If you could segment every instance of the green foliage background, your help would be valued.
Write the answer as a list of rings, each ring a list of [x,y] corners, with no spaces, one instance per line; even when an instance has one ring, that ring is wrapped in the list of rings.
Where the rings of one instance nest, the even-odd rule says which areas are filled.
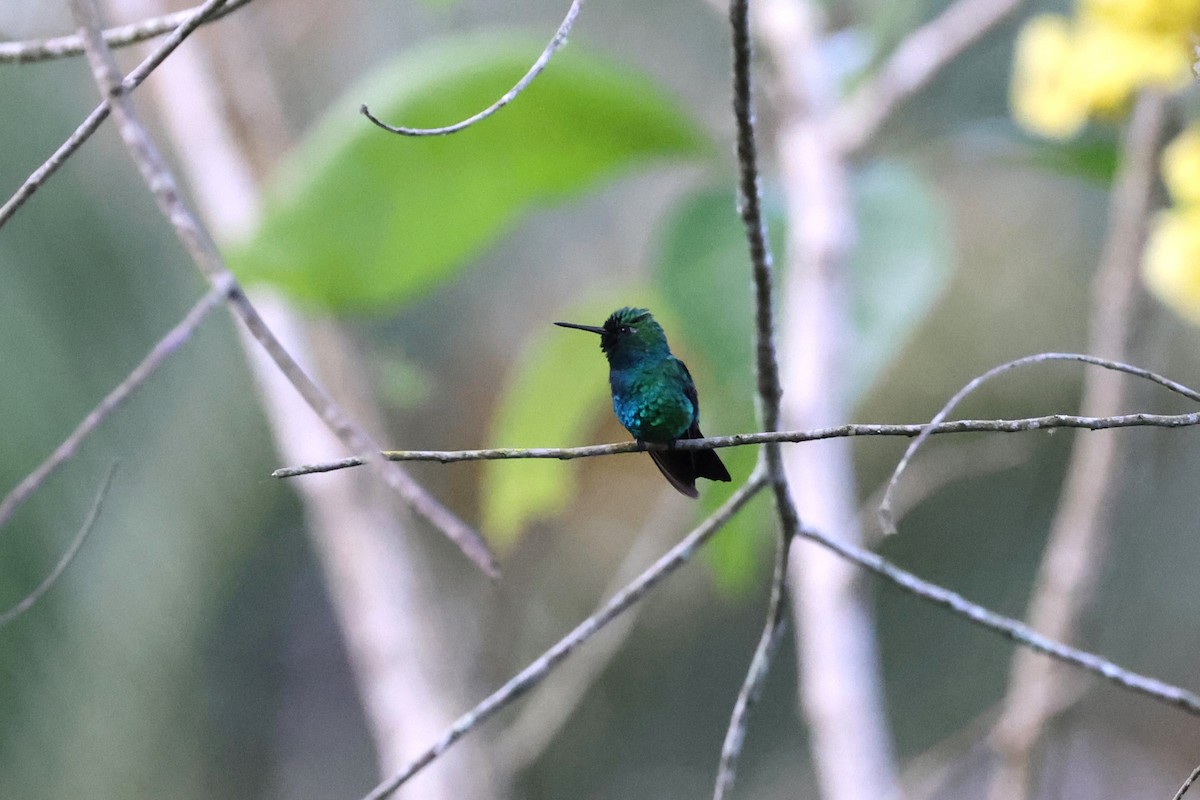
[[[414,448],[579,444],[625,438],[607,407],[604,361],[591,340],[549,327],[558,318],[597,323],[616,305],[650,305],[699,380],[706,433],[733,433],[753,426],[749,272],[734,210],[725,20],[697,3],[591,4],[564,54],[526,95],[484,126],[450,140],[401,141],[367,126],[357,104],[409,125],[448,122],[486,103],[522,72],[563,10],[551,0],[512,5],[474,0],[404,4],[367,0],[330,8],[257,0],[242,16],[264,37],[294,139],[271,180],[263,228],[227,252],[242,276],[289,291],[313,314],[339,314],[388,386],[390,443]],[[375,767],[344,653],[289,489],[267,477],[275,459],[229,318],[220,312],[0,534],[0,607],[16,601],[53,564],[113,459],[121,469],[94,538],[43,606],[0,634],[0,797],[343,797],[370,783]],[[849,371],[859,421],[923,421],[966,379],[1003,360],[1038,351],[1083,347],[1087,285],[1101,239],[1113,140],[1102,129],[1078,145],[1051,149],[1025,141],[1004,119],[1011,27],[987,39],[901,113],[852,175],[860,229],[852,263],[856,326]],[[0,492],[21,479],[185,311],[203,289],[133,172],[112,130],[103,131],[0,234]],[[711,544],[705,564],[674,577],[650,600],[633,635],[550,748],[511,788],[512,797],[693,797],[707,792],[730,706],[758,631],[773,536],[768,504],[759,502]],[[706,485],[701,503],[666,500],[649,459],[632,455],[583,463],[528,462],[418,469],[445,502],[483,529],[504,554],[505,583],[483,589],[457,556],[429,543],[440,583],[469,610],[480,697],[586,614],[649,521],[664,509],[677,536],[730,491]],[[1184,684],[1194,676],[1197,533],[1194,432],[1134,432],[1111,558],[1088,641],[1117,660]],[[1007,613],[1021,614],[1058,489],[1068,435],[1026,437],[1020,467],[965,473],[919,506],[881,550],[904,565]],[[986,711],[1002,694],[1011,647],[884,587],[877,602],[890,712],[902,758],[919,754]],[[82,62],[0,68],[0,189],[13,189],[95,103]],[[793,714],[795,675],[782,658],[750,733],[742,794],[758,798],[809,796],[804,737]],[[1112,751],[1157,750],[1170,757],[1196,738],[1186,719],[1101,688],[1066,725],[1104,739]],[[838,7],[849,79],[940,4],[851,2]],[[1060,367],[1008,377],[961,409],[964,415],[1014,415],[1074,410],[1079,372]],[[1147,307],[1142,365],[1200,384],[1194,332]],[[70,21],[16,3],[0,11],[0,31],[17,37],[63,33]],[[903,444],[863,440],[855,446],[864,500],[893,466]],[[1177,401],[1138,389],[1138,409],[1177,410]],[[724,451],[735,479],[749,473],[752,451]],[[1112,758],[1097,783],[1121,786]],[[953,758],[970,775],[976,754],[955,750]],[[768,97],[759,98],[765,131],[773,121]],[[771,227],[779,259],[782,227],[776,210]],[[921,458],[951,457],[949,441]]]

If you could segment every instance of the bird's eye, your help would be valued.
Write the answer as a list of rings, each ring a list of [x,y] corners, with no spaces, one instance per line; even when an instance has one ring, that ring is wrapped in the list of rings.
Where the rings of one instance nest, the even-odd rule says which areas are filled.
[[[636,332],[636,329],[631,326],[626,325],[621,327],[621,333],[630,334]]]

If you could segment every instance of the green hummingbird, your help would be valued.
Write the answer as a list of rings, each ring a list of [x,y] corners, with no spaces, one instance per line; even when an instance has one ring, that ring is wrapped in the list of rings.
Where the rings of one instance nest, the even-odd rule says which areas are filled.
[[[614,412],[621,424],[640,442],[673,442],[680,439],[704,438],[699,427],[699,402],[694,382],[685,364],[671,354],[664,330],[647,309],[624,307],[612,313],[601,327],[556,321],[558,326],[592,332],[601,335],[600,347],[609,361],[609,376]],[[653,461],[672,486],[689,497],[699,497],[694,482],[698,477],[727,482],[732,478],[714,450],[649,450]]]

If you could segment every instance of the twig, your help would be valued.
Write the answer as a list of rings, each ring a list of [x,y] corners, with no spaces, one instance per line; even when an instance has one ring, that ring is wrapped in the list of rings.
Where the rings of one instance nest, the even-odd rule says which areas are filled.
[[[53,154],[26,179],[18,189],[0,208],[0,229],[6,224],[26,201],[50,178],[99,127],[109,114],[108,106],[103,103],[95,108],[67,139]]]
[[[926,429],[917,436],[904,453],[892,475],[879,508],[879,518],[882,529],[887,533],[896,533],[896,525],[892,510],[892,498],[900,478],[917,451],[934,431],[939,429],[945,418],[962,400],[985,382],[1005,372],[1026,365],[1051,361],[1074,361],[1128,374],[1148,380],[1194,401],[1200,402],[1200,393],[1190,388],[1150,371],[1121,362],[1089,355],[1066,353],[1042,353],[1017,359],[995,367],[974,378],[958,391],[931,420]],[[1060,427],[1092,427],[1088,426],[1066,425]],[[1096,418],[1069,417],[1076,420]],[[1127,427],[1125,424],[1111,427]],[[1120,419],[1121,417],[1099,419]]]
[[[901,518],[947,486],[963,481],[993,475],[1019,466],[1029,461],[1036,444],[1031,438],[1019,439],[1007,438],[1000,442],[990,437],[958,442],[937,451],[937,456],[910,463],[906,481],[902,483],[895,498],[894,513]],[[872,550],[883,542],[884,534],[878,529],[877,510],[887,486],[885,482],[880,484],[860,502],[856,516],[864,534],[863,545]]]
[[[756,373],[759,425],[764,432],[779,428],[782,391],[775,341],[773,260],[768,243],[766,221],[763,215],[753,99],[752,52],[748,0],[731,0],[729,15],[733,61],[733,109],[735,118],[738,171],[738,209],[745,231],[751,264],[754,293]],[[787,556],[800,525],[798,513],[792,499],[779,442],[767,442],[759,457],[759,467],[771,484],[780,525],[776,567],[767,619],[733,711],[722,749],[714,795],[719,798],[732,787],[751,709],[769,669],[784,622],[784,601],[786,597]]]
[[[99,127],[108,117],[112,110],[106,100],[98,105],[57,150],[27,178],[20,188],[0,207],[0,229],[15,213],[74,153]],[[110,92],[127,95],[143,82],[147,76],[197,28],[207,20],[226,0],[206,0],[204,4],[195,9],[162,43],[119,83],[114,78]]]
[[[4,526],[21,505],[64,463],[74,455],[83,441],[114,411],[156,371],[177,348],[189,339],[191,335],[212,310],[220,305],[229,289],[228,283],[220,283],[212,287],[176,326],[171,329],[150,351],[125,379],[97,404],[59,446],[0,501],[0,527]]]
[[[750,711],[758,699],[775,651],[787,625],[787,576],[790,546],[795,537],[779,536],[777,543],[776,562],[766,620],[763,630],[735,704],[723,744],[713,796],[714,800],[723,800],[732,788],[744,742]]]
[[[840,104],[831,118],[832,135],[842,153],[850,154],[860,150],[870,142],[899,106],[918,92],[967,49],[1012,14],[1024,0],[957,0],[934,19],[908,34],[873,76]]]
[[[499,689],[458,719],[438,741],[396,774],[380,784],[366,796],[364,800],[378,800],[388,796],[420,771],[442,755],[462,737],[542,681],[546,675],[581,645],[628,608],[639,601],[662,580],[684,564],[739,510],[760,490],[766,486],[767,479],[761,470],[756,470],[747,481],[718,509],[680,542],[583,622]]]
[[[495,740],[492,762],[502,764],[502,774],[508,777],[506,785],[513,785],[517,776],[535,761],[558,737],[560,730],[571,718],[588,692],[603,674],[606,668],[621,651],[646,606],[638,604],[609,626],[606,636],[596,641],[586,653],[581,653],[571,668],[559,671],[554,679],[548,680],[520,711],[518,715]],[[601,596],[609,596],[616,593],[638,574],[653,553],[661,550],[667,540],[676,536],[671,520],[679,518],[679,493],[667,487],[649,515],[641,524],[641,529]]]
[[[79,34],[74,34],[50,39],[0,42],[0,64],[11,63],[31,63],[48,60],[81,55],[85,52]],[[104,30],[103,35],[107,44],[112,48],[122,47],[142,42],[170,32],[191,19],[202,7],[198,6],[193,8],[179,11]],[[233,12],[252,0],[224,0],[224,4],[202,20],[203,24],[213,22]]]
[[[1192,772],[1174,796],[1173,800],[1181,800],[1190,788],[1200,777],[1200,766],[1197,766]]]
[[[85,521],[68,547],[52,570],[37,587],[11,608],[0,614],[0,628],[9,624],[32,608],[50,589],[73,561],[94,527],[98,519],[117,467],[115,462],[108,470],[94,499]]]
[[[556,32],[541,54],[527,72],[510,90],[488,107],[466,119],[448,126],[424,129],[390,125],[382,121],[372,114],[366,104],[360,105],[360,112],[378,127],[399,135],[415,137],[448,135],[465,129],[491,116],[520,95],[545,68],[553,56],[565,43],[585,0],[572,0],[571,6]]]
[[[736,127],[736,150],[739,169],[738,206],[749,248],[754,288],[756,368],[760,424],[765,431],[778,428],[780,398],[782,394],[774,342],[773,260],[767,241],[766,223],[762,207],[751,76],[752,49],[748,22],[748,0],[732,0],[730,7],[733,55],[733,104]],[[766,448],[764,452],[774,479],[783,472],[777,448]]]
[[[1109,545],[1112,509],[1122,476],[1121,436],[1076,438],[1072,447],[1063,486],[1026,615],[1031,626],[1065,643],[1075,639],[1079,620],[1092,600]],[[1128,358],[1139,296],[1141,256],[1157,173],[1166,102],[1161,93],[1143,90],[1135,102],[1123,144],[1121,163],[1111,192],[1106,241],[1091,288],[1089,351],[1119,360]],[[1062,711],[1057,699],[1069,677],[1060,666],[1019,653],[1014,656],[1003,712],[993,731],[990,742],[1000,758],[991,781],[991,800],[1024,800],[1031,795],[1034,750],[1046,722]],[[1112,371],[1090,370],[1085,377],[1080,412],[1091,414],[1112,414],[1127,403],[1128,383]]]
[[[924,580],[869,551],[831,538],[815,530],[802,528],[799,535],[829,550],[890,582],[908,593],[946,609],[970,622],[1037,652],[1097,675],[1122,688],[1151,698],[1196,716],[1200,716],[1200,696],[1188,690],[1131,671],[1095,654],[1057,642],[1038,633],[1024,623],[1001,615],[968,600],[958,593]]]
[[[325,391],[312,380],[286,350],[267,326],[226,267],[208,232],[183,201],[173,176],[155,145],[139,121],[128,96],[118,90],[118,71],[111,52],[99,34],[99,22],[94,0],[71,0],[72,10],[79,24],[95,79],[114,116],[123,140],[163,214],[171,223],[195,264],[211,283],[228,287],[228,304],[308,404],[351,451],[365,454],[384,480],[412,510],[447,536],[485,573],[494,577],[498,574],[494,560],[480,536],[430,495],[408,475],[379,455],[379,448],[365,431],[350,419]]]
[[[1136,427],[1180,428],[1200,425],[1200,412],[1168,415],[1140,413],[1102,417],[1090,417],[1060,414],[1014,419],[943,421],[932,426],[928,423],[904,424],[862,423],[810,430],[749,433],[677,441],[673,446],[681,450],[722,448],[771,443],[798,443],[845,437],[917,437],[927,431],[931,434],[978,433],[1011,433],[1068,428],[1096,430]],[[449,463],[486,460],[554,459],[565,460],[638,452],[647,449],[664,449],[666,444],[630,441],[605,444],[558,448],[507,448],[464,450],[391,450],[381,452],[388,460]],[[288,478],[361,466],[365,461],[357,456],[338,460],[276,469],[271,477]]]

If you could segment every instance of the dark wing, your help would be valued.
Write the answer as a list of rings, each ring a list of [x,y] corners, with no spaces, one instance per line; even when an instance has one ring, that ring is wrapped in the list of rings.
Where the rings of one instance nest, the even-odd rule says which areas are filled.
[[[695,477],[702,477],[712,480],[729,482],[731,477],[715,450],[706,450],[686,451],[683,455],[691,456],[691,472],[693,485]],[[685,439],[704,438],[699,426],[699,403],[694,381],[686,365],[677,358],[676,362],[682,370],[685,394],[692,403],[694,411],[691,425],[680,438]]]
[[[681,381],[682,380],[684,393],[693,406],[693,414],[691,424],[688,429],[680,438],[685,439],[702,438],[698,425],[699,417],[699,403],[698,396],[694,381],[685,363],[675,358],[675,362],[682,371]]]

